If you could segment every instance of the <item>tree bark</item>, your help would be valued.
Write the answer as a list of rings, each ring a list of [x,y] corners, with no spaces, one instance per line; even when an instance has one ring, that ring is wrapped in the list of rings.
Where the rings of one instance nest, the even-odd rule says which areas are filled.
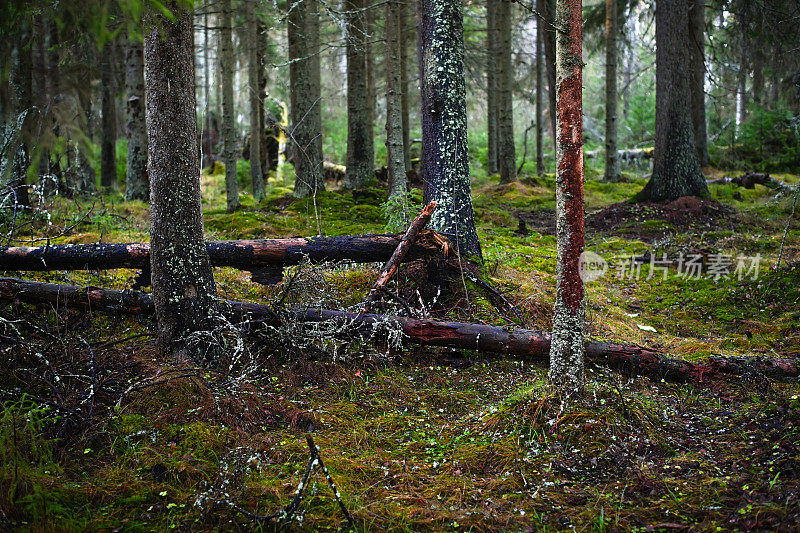
[[[705,105],[705,77],[706,73],[705,56],[705,24],[704,13],[705,5],[703,0],[690,0],[689,24],[690,46],[690,84],[692,119],[696,147],[700,166],[705,168],[709,163],[709,157]]]
[[[617,41],[618,31],[617,0],[606,0],[606,40],[605,93],[606,100],[605,147],[605,181],[616,182],[621,179],[620,164],[617,151],[618,139],[618,101],[617,78]]]
[[[454,234],[457,249],[461,256],[481,256],[471,199],[467,134],[466,93],[464,75],[463,21],[461,0],[419,0],[419,60],[422,128],[422,180],[425,184],[424,197],[425,204],[435,201],[439,207],[433,215],[431,227],[440,233]]]
[[[127,144],[126,186],[125,197],[126,201],[137,200],[145,202],[149,200],[149,179],[147,171],[147,135],[145,121],[144,69],[142,43],[138,41],[131,39],[126,50],[126,122]]]
[[[260,96],[260,67],[258,50],[259,46],[259,31],[257,7],[258,0],[246,0],[248,55],[248,71],[250,115],[250,173],[252,186],[253,198],[257,202],[265,198],[266,196],[261,154],[262,127],[260,107],[264,106]]]
[[[582,0],[557,0],[555,24],[560,30],[556,33],[556,75],[558,134],[557,138],[556,207],[557,281],[553,323],[553,336],[550,351],[550,382],[566,394],[582,390],[584,381],[584,358],[585,296],[580,264],[584,249],[583,154],[582,107]]]
[[[402,91],[400,75],[400,65],[401,55],[400,51],[401,41],[399,34],[401,27],[402,7],[398,0],[389,0],[387,4],[385,29],[386,33],[386,126],[387,167],[389,184],[389,197],[404,197],[408,189],[404,150],[401,95]]]
[[[408,56],[409,42],[413,40],[409,38],[409,34],[415,33],[415,26],[408,23],[413,14],[413,2],[402,2],[400,8],[401,12],[400,17],[399,35],[400,43],[400,77],[401,97],[404,164],[407,174],[413,171],[410,148],[411,144],[410,137],[410,116],[408,67]]]
[[[545,174],[543,148],[543,135],[544,131],[543,114],[543,98],[545,90],[544,81],[544,69],[545,63],[543,45],[544,40],[543,23],[541,19],[537,17],[536,28],[536,47],[535,51],[536,71],[535,119],[536,125],[536,171],[538,176],[542,176]],[[542,12],[544,8],[544,4],[543,0],[536,0],[537,11]]]
[[[549,112],[550,118],[550,128],[552,133],[554,146],[554,151],[557,150],[557,132],[556,119],[557,115],[556,104],[556,78],[555,61],[556,31],[552,26],[555,20],[556,0],[544,0],[545,10],[541,12],[545,17],[545,23],[543,24],[544,36],[544,47],[546,62],[546,69],[548,81]]]
[[[699,164],[691,115],[691,98],[689,88],[689,70],[688,0],[659,0],[656,12],[656,131],[653,172],[645,188],[636,195],[635,200],[657,202],[674,200],[683,196],[708,196],[708,189]]]
[[[200,170],[197,137],[192,14],[175,1],[166,4],[175,16],[174,22],[159,14],[152,14],[156,24],[145,37],[144,53],[146,86],[145,91],[149,153],[148,165],[151,182],[151,265],[154,305],[158,323],[158,343],[163,354],[173,354],[180,358],[198,359],[198,355],[186,344],[185,335],[208,328],[215,303],[216,290],[210,262],[204,241],[200,185]]]
[[[497,133],[498,134],[497,151],[501,183],[509,183],[516,180],[516,157],[513,122],[513,96],[514,74],[512,63],[512,52],[511,31],[512,23],[511,6],[512,0],[498,0],[496,16],[497,32],[497,52],[499,71],[499,79]]]
[[[551,338],[549,334],[536,331],[466,323],[423,320],[407,317],[354,313],[329,310],[299,310],[288,312],[288,319],[309,322],[338,321],[349,325],[342,329],[345,335],[373,335],[379,323],[402,330],[404,343],[453,348],[511,355],[526,359],[543,359],[551,350]],[[793,380],[800,376],[800,366],[795,359],[751,357],[710,357],[708,363],[694,363],[670,357],[643,347],[613,343],[585,342],[586,359],[592,363],[609,367],[626,375],[639,375],[670,382],[703,384],[729,376],[753,375],[782,380]],[[128,291],[24,281],[11,278],[0,278],[0,299],[30,304],[85,309],[92,311],[138,315],[148,315],[154,312],[153,300],[148,294],[137,291]],[[264,320],[272,324],[279,324],[281,319],[270,305],[228,301],[219,307],[233,320]]]
[[[401,240],[402,234],[381,234],[374,235],[252,240],[206,242],[205,246],[212,266],[239,268],[245,270],[275,266],[287,266],[299,264],[306,258],[313,263],[336,261],[349,261],[359,263],[387,261]],[[52,245],[44,247],[0,247],[0,271],[96,270],[122,268],[149,269],[151,245],[147,243],[95,243],[74,245]],[[408,260],[432,257],[440,252],[441,248],[431,234],[423,232],[409,251]]]
[[[5,155],[7,159],[3,162],[4,174],[10,173],[9,177],[0,176],[0,184],[9,185],[13,190],[14,200],[18,207],[30,207],[30,202],[27,185],[27,175],[30,164],[30,152],[27,138],[33,116],[33,105],[32,96],[33,92],[32,61],[30,46],[32,35],[28,27],[24,24],[15,39],[9,76],[9,82],[13,104],[8,127],[14,130],[19,129],[16,133],[16,142],[11,143]],[[20,117],[24,118],[20,124]]]
[[[116,156],[117,120],[115,96],[116,92],[114,70],[115,62],[114,45],[107,42],[102,52],[101,66],[102,118],[101,163],[101,185],[105,187],[116,187],[117,183]]]
[[[236,151],[237,139],[235,120],[233,81],[235,66],[232,38],[232,9],[231,0],[221,0],[221,17],[220,38],[221,42],[220,59],[220,70],[222,85],[222,100],[223,110],[222,119],[223,141],[223,159],[225,166],[225,176],[227,212],[233,212],[241,207],[239,195],[237,172],[237,155]]]
[[[503,0],[486,0],[487,35],[486,50],[487,56],[486,65],[487,87],[487,171],[489,175],[496,175],[499,171],[498,144],[498,125],[499,103],[498,96],[500,79],[498,65],[498,31],[497,18],[498,4]]]
[[[348,129],[347,140],[346,173],[343,186],[348,189],[362,189],[374,176],[374,141],[369,109],[370,102],[367,78],[366,47],[366,0],[345,0],[347,27],[347,42],[346,46],[347,64],[347,117]]]
[[[302,0],[289,6],[288,23],[288,39],[290,67],[291,121],[293,160],[295,171],[294,195],[300,199],[325,189],[322,173],[322,138],[320,80],[318,4],[317,0]]]

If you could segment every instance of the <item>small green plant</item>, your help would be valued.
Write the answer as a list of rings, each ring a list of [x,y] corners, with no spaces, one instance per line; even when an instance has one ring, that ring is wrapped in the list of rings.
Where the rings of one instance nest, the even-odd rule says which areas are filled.
[[[385,227],[385,231],[390,232],[396,232],[405,231],[415,215],[422,207],[422,203],[418,192],[410,192],[404,195],[397,195],[391,197],[381,205],[382,209],[387,221]]]

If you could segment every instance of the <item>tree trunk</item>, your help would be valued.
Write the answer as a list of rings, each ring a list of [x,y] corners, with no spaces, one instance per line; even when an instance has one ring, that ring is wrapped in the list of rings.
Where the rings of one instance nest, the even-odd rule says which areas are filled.
[[[556,118],[557,114],[556,105],[556,80],[555,59],[556,31],[552,26],[554,19],[555,21],[556,0],[543,0],[546,8],[543,12],[546,20],[543,26],[544,34],[544,47],[546,62],[546,69],[548,81],[549,110],[550,120],[550,128],[553,136],[554,150],[557,150],[557,139]]]
[[[101,184],[105,187],[116,187],[117,183],[116,158],[117,124],[115,95],[114,70],[115,62],[114,45],[107,42],[102,52],[101,66],[102,116],[101,165]]]
[[[499,71],[498,114],[497,125],[497,151],[501,183],[509,183],[516,180],[516,158],[513,121],[513,97],[514,73],[512,63],[512,52],[511,33],[512,21],[511,8],[512,0],[498,0],[496,16],[497,32],[497,52]]]
[[[386,38],[386,127],[387,167],[390,197],[404,197],[408,189],[404,150],[401,96],[402,92],[400,74],[400,49],[401,41],[399,35],[401,25],[402,7],[398,0],[388,0],[386,10],[386,21],[385,26]]]
[[[225,175],[227,212],[233,212],[241,207],[238,188],[237,167],[237,155],[236,151],[237,139],[235,119],[233,81],[235,66],[232,38],[232,11],[231,0],[221,0],[221,19],[220,38],[221,42],[220,59],[220,70],[222,85],[222,99],[223,111],[222,120],[223,142],[223,159],[225,166]]]
[[[538,176],[543,176],[545,172],[543,154],[543,134],[544,130],[543,115],[543,97],[545,89],[544,84],[544,69],[545,63],[543,45],[543,23],[541,19],[537,17],[536,28],[536,55],[535,59],[536,63],[536,84],[535,107],[536,137],[536,171]],[[544,4],[542,0],[536,0],[537,11],[542,12]]]
[[[149,173],[151,180],[151,267],[154,305],[158,323],[158,342],[162,353],[198,360],[200,355],[186,344],[186,334],[208,328],[215,303],[216,290],[208,254],[204,242],[200,184],[200,169],[197,142],[193,33],[192,14],[174,1],[166,4],[175,16],[174,22],[159,14],[153,14],[158,24],[146,35],[144,47],[147,125],[149,152]]]
[[[703,0],[690,0],[689,22],[690,50],[690,85],[692,118],[695,141],[700,167],[708,166],[709,160],[705,105],[705,80],[706,70],[704,48],[705,50],[705,29],[704,10],[705,6]]]
[[[372,235],[228,241],[209,241],[204,244],[213,267],[232,267],[244,270],[299,264],[306,259],[313,263],[348,261],[357,263],[384,262],[390,257],[402,238],[402,234],[380,234]],[[149,267],[151,246],[147,243],[94,243],[73,245],[53,245],[41,247],[0,247],[0,271],[100,270],[122,268],[145,269]],[[431,232],[423,232],[408,252],[408,260],[433,257],[441,251],[440,238]]]
[[[322,173],[323,156],[322,152],[321,123],[319,39],[318,4],[317,0],[301,0],[289,6],[288,23],[288,39],[290,67],[291,121],[293,160],[295,171],[294,195],[300,199],[325,189]]]
[[[691,115],[691,98],[689,88],[689,65],[688,0],[661,0],[656,10],[656,131],[653,172],[645,188],[636,195],[635,200],[659,202],[673,200],[683,196],[708,196],[708,189],[699,164]]]
[[[30,207],[30,201],[26,182],[28,170],[30,166],[30,150],[28,146],[28,131],[33,120],[32,97],[33,91],[32,60],[29,42],[32,36],[26,24],[22,26],[21,31],[15,38],[9,82],[12,95],[13,111],[10,115],[8,128],[16,132],[17,141],[10,144],[4,157],[7,159],[3,163],[4,174],[10,174],[8,178],[0,175],[0,184],[9,186],[13,189],[14,201],[18,207]],[[20,124],[19,117],[24,117]]]
[[[131,39],[126,50],[126,117],[127,151],[126,184],[125,200],[139,200],[145,202],[149,200],[149,178],[147,172],[147,135],[145,122],[144,77],[143,51],[141,42]]]
[[[408,24],[409,19],[412,18],[413,8],[413,2],[401,2],[401,8],[399,32],[400,46],[400,77],[401,97],[403,140],[403,146],[404,164],[407,174],[413,171],[410,148],[411,144],[410,139],[410,111],[409,94],[408,63],[409,35],[415,32],[415,25]]]
[[[348,326],[340,329],[345,336],[374,338],[378,325],[401,329],[404,343],[482,351],[536,359],[544,357],[551,350],[551,335],[536,331],[466,323],[423,320],[407,317],[352,313],[342,311],[316,310],[288,311],[288,320],[310,322],[337,321]],[[756,375],[781,380],[796,380],[800,375],[800,366],[795,359],[786,358],[738,357],[710,357],[708,363],[694,363],[670,357],[643,347],[601,342],[585,342],[586,359],[592,363],[609,367],[626,375],[638,375],[678,383],[708,383],[726,376]],[[11,278],[0,278],[0,299],[37,305],[58,306],[121,314],[148,315],[154,312],[153,301],[149,294],[137,291],[126,291],[25,281]],[[276,326],[281,320],[271,305],[229,301],[220,307],[232,320],[247,321],[263,320]]]
[[[370,103],[367,79],[366,48],[366,0],[346,0],[344,5],[347,12],[347,42],[346,46],[347,64],[347,122],[348,126],[347,145],[346,173],[343,186],[348,189],[362,189],[374,176],[373,134],[369,110]]]
[[[419,14],[419,60],[422,131],[422,180],[425,184],[424,203],[435,201],[439,207],[432,217],[432,228],[442,233],[454,234],[457,249],[461,256],[481,256],[470,192],[469,161],[467,134],[466,95],[464,72],[463,18],[461,0],[420,0],[418,4]]]
[[[489,175],[496,175],[499,171],[498,144],[498,125],[499,103],[498,96],[500,79],[499,75],[497,51],[498,47],[498,31],[497,18],[498,4],[503,0],[486,0],[487,38],[486,49],[487,57],[486,68],[487,82],[487,171]]]
[[[617,78],[617,39],[618,31],[617,0],[606,0],[606,42],[605,95],[606,99],[605,148],[605,181],[616,182],[621,179],[620,164],[617,151],[618,139],[618,101]]]
[[[201,141],[203,149],[203,157],[201,164],[203,168],[212,166],[215,159],[213,137],[212,133],[211,106],[211,78],[210,41],[209,37],[210,33],[210,17],[208,12],[210,8],[210,4],[207,0],[205,4],[205,11],[203,19],[203,39],[204,85],[204,104],[203,129],[201,132]]]
[[[261,151],[261,163],[262,175],[264,176],[265,184],[270,170],[277,170],[277,153],[275,153],[274,163],[271,155],[270,145],[276,148],[273,152],[277,152],[277,142],[274,137],[270,139],[273,134],[273,128],[267,128],[266,113],[265,104],[267,95],[268,71],[267,51],[270,45],[269,27],[261,20],[258,29],[260,37],[257,56],[259,66],[259,83],[258,88],[261,104],[259,107],[259,118],[261,137],[260,145]],[[279,122],[283,123],[283,116],[275,117]]]
[[[253,198],[257,202],[265,198],[266,196],[261,154],[262,127],[260,107],[264,106],[260,96],[260,67],[258,50],[259,46],[259,31],[257,7],[258,0],[246,0],[246,7],[247,11],[248,65],[249,97],[250,109],[250,173],[252,184]]]
[[[556,33],[557,113],[558,118],[556,192],[557,285],[554,309],[552,342],[550,350],[550,382],[566,394],[582,389],[584,380],[585,295],[580,263],[584,250],[583,153],[582,110],[582,0],[557,0],[555,24],[560,30]]]

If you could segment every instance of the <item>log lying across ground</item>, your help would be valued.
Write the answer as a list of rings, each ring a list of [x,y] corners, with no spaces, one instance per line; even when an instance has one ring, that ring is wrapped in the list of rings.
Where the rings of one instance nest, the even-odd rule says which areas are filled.
[[[206,244],[213,266],[225,266],[248,270],[270,267],[297,265],[307,256],[312,263],[331,261],[374,262],[384,262],[389,259],[403,238],[403,234],[380,234],[372,235],[227,241],[211,241]],[[94,243],[92,244],[54,245],[42,247],[0,247],[0,271],[92,270],[123,268],[148,269],[150,264],[149,243]],[[406,260],[430,257],[442,250],[441,239],[430,230],[422,232],[406,256]]]
[[[755,185],[759,184],[778,192],[786,194],[794,191],[794,188],[772,177],[768,174],[762,173],[751,172],[733,178],[727,177],[723,177],[706,181],[710,184],[733,184],[748,189],[754,189]]]
[[[522,329],[508,330],[502,327],[465,323],[415,319],[415,318],[312,309],[293,311],[290,315],[293,320],[310,322],[339,321],[347,323],[349,334],[370,334],[378,323],[389,322],[397,325],[405,335],[405,341],[413,344],[448,347],[511,355],[518,357],[547,360],[550,348],[550,334]],[[586,356],[588,361],[630,375],[640,375],[673,382],[703,383],[727,375],[757,375],[780,379],[797,379],[800,375],[800,363],[793,359],[752,357],[711,357],[707,363],[694,363],[669,357],[642,347],[600,342],[586,342]],[[126,291],[26,281],[3,277],[0,281],[0,299],[20,302],[125,314],[145,315],[155,313],[151,295],[137,291]],[[269,305],[229,301],[221,305],[232,318],[238,320],[263,320],[269,322],[280,320]]]

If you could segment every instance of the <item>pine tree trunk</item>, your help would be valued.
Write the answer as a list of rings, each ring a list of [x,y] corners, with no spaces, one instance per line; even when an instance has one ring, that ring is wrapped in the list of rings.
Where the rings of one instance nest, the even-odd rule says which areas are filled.
[[[692,119],[696,146],[700,167],[709,165],[709,158],[706,119],[705,104],[705,78],[706,70],[704,49],[705,45],[704,34],[705,36],[704,4],[703,0],[690,0],[689,23],[690,51],[690,84]]]
[[[149,178],[147,172],[147,135],[145,123],[144,78],[143,50],[141,42],[131,39],[126,50],[126,117],[127,151],[126,184],[125,200],[139,200],[145,202],[149,200]]]
[[[223,145],[223,159],[225,166],[225,176],[227,212],[233,212],[241,207],[239,195],[237,172],[237,155],[236,151],[237,139],[235,124],[235,119],[233,81],[235,66],[232,38],[232,11],[231,0],[221,0],[220,55],[220,71],[222,86],[222,104],[223,108],[222,121]]]
[[[117,186],[116,163],[116,156],[117,122],[115,96],[114,70],[115,60],[113,43],[107,43],[102,53],[101,79],[102,103],[102,129],[101,152],[101,184],[105,187],[113,187]]]
[[[400,47],[400,76],[401,98],[403,141],[404,164],[407,173],[413,171],[410,148],[411,144],[410,139],[410,116],[408,65],[408,52],[410,39],[409,35],[415,33],[415,25],[410,25],[408,20],[412,18],[413,10],[413,2],[403,2],[401,5],[401,10],[399,31]]]
[[[497,32],[497,52],[499,71],[499,79],[497,132],[498,136],[497,147],[498,163],[501,183],[509,183],[516,180],[516,157],[513,122],[513,96],[514,74],[512,63],[511,26],[512,28],[511,0],[498,0],[496,16]]]
[[[151,182],[151,264],[153,295],[158,325],[158,341],[162,353],[175,355],[180,359],[190,358],[202,363],[199,348],[187,345],[185,338],[191,332],[208,329],[216,295],[212,271],[204,240],[200,185],[200,170],[197,137],[192,14],[174,2],[166,4],[176,17],[174,22],[159,14],[154,14],[157,24],[146,36],[144,48],[148,145],[150,152],[148,165]]]
[[[486,64],[487,88],[487,173],[493,176],[499,172],[498,144],[498,127],[499,103],[498,96],[500,79],[499,74],[497,53],[498,49],[498,33],[497,18],[498,4],[503,0],[486,0],[487,37],[486,50],[487,55]]]
[[[618,19],[617,12],[617,0],[606,0],[606,63],[605,80],[606,84],[605,91],[606,100],[605,149],[605,181],[615,182],[620,180],[620,163],[618,155],[618,101],[617,78],[617,36],[618,32],[617,23]]]
[[[260,109],[263,105],[260,95],[260,67],[258,50],[259,46],[259,31],[257,15],[257,0],[246,0],[246,7],[247,12],[248,68],[250,119],[250,173],[252,184],[253,198],[257,202],[266,197],[264,178],[262,167],[261,154],[262,126]]]
[[[422,180],[425,184],[424,195],[425,205],[436,200],[438,207],[432,216],[431,227],[441,233],[455,234],[458,252],[465,256],[481,256],[471,199],[467,134],[466,93],[464,74],[463,16],[461,0],[420,0],[418,4],[419,14],[419,61],[422,129]]]
[[[318,4],[316,0],[301,0],[289,6],[288,23],[288,38],[290,65],[290,83],[291,105],[292,158],[295,171],[294,195],[302,199],[324,189],[322,170],[323,154],[322,156],[320,79]]]
[[[404,197],[407,191],[407,180],[404,151],[401,97],[400,62],[400,42],[399,32],[401,28],[402,7],[398,0],[387,1],[385,29],[386,33],[386,128],[387,166],[389,185],[389,197]]]
[[[555,24],[560,29],[556,35],[557,140],[556,205],[557,280],[551,347],[549,381],[564,393],[582,390],[584,380],[584,365],[585,293],[579,265],[584,251],[583,151],[582,102],[582,0],[557,0]]]
[[[636,195],[635,200],[659,202],[673,200],[683,196],[708,196],[708,189],[699,164],[691,115],[691,100],[689,88],[689,69],[688,0],[661,0],[656,12],[656,134],[654,152],[653,173],[645,188]]]
[[[373,134],[369,114],[369,89],[367,81],[366,42],[366,0],[346,0],[345,7],[347,14],[347,118],[348,126],[346,171],[343,186],[349,189],[363,188],[374,176]]]
[[[544,52],[543,47],[543,22],[537,18],[536,27],[536,55],[535,59],[536,77],[535,112],[536,132],[536,171],[538,176],[542,176],[545,174],[543,148],[543,134],[544,130],[543,115],[543,95],[545,90],[544,83],[544,64],[545,60],[543,56]],[[537,11],[542,12],[543,8],[543,0],[536,0]]]

